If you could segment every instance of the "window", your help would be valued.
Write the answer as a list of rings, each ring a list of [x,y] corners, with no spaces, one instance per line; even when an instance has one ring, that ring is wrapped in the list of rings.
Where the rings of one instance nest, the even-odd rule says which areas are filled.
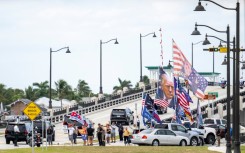
[[[222,120],[222,124],[227,124],[227,121],[223,119]]]
[[[197,124],[194,122],[191,126],[191,128],[197,128]]]
[[[183,126],[179,125],[177,125],[177,127],[178,131],[185,132],[186,132],[186,130]]]
[[[169,130],[164,131],[166,132],[166,135],[171,135],[175,136],[177,135],[173,132]]]
[[[171,125],[172,130],[174,131],[178,131],[177,126],[178,125]]]
[[[217,119],[216,122],[219,126],[221,123],[219,119]]]
[[[204,124],[214,124],[214,120],[212,119],[205,119]]]
[[[159,130],[157,131],[156,131],[155,135],[166,135],[165,130]]]

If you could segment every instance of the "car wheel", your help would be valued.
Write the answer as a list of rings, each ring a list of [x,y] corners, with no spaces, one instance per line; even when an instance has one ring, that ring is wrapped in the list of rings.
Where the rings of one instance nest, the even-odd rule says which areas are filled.
[[[207,137],[207,143],[210,144],[214,144],[215,140],[215,136],[211,134],[210,133]]]
[[[10,144],[10,140],[8,139],[6,139],[6,144]]]
[[[181,140],[180,142],[180,146],[186,146],[187,144],[188,143],[184,140]]]
[[[198,139],[196,137],[192,137],[190,141],[190,145],[193,146],[197,146],[198,144]]]
[[[152,145],[153,146],[159,146],[159,141],[157,140],[153,140]]]

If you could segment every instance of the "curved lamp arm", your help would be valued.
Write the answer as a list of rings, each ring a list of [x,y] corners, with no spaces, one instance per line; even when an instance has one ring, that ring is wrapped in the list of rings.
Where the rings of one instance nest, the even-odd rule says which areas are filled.
[[[198,0],[201,1],[206,1],[211,2],[220,7],[228,10],[236,10],[236,8],[228,8],[221,5],[211,0]]]
[[[141,35],[141,37],[145,37],[151,34],[153,34],[155,38],[155,32],[150,32],[152,33],[149,33],[145,35]]]
[[[109,42],[114,40],[117,41],[117,38],[113,38],[115,39],[112,39],[106,42],[101,42],[102,44],[109,43]]]
[[[205,25],[200,25],[196,23],[195,26],[201,26],[206,27],[220,33],[226,33],[226,31],[220,31],[213,28],[209,26]]]
[[[68,49],[69,51],[69,47],[65,47],[61,48],[55,51],[52,51],[52,49],[49,50],[52,52],[57,52],[64,49]]]

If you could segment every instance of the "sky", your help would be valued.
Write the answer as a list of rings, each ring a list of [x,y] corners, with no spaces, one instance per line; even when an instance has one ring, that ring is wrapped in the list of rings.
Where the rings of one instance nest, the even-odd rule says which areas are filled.
[[[161,50],[159,29],[162,29],[164,65],[167,65],[169,60],[172,60],[172,39],[174,40],[190,62],[191,64],[191,42],[195,43],[205,39],[205,34],[217,36],[222,39],[226,40],[226,34],[216,32],[204,27],[197,27],[202,36],[191,36],[195,23],[208,25],[220,31],[225,31],[227,26],[230,25],[231,37],[235,36],[236,28],[236,11],[225,10],[210,2],[201,2],[207,11],[203,12],[193,12],[194,8],[198,5],[198,0],[125,0],[121,1],[117,0],[51,0],[0,0],[0,49],[1,47],[0,56],[0,83],[4,84],[8,88],[17,88],[24,89],[36,82],[40,82],[49,81],[50,53],[50,48],[54,51],[64,47],[69,46],[71,54],[66,54],[64,50],[52,53],[52,88],[55,88],[54,82],[64,78],[74,89],[79,80],[85,80],[90,87],[93,93],[98,93],[100,84],[100,39],[104,42],[116,38],[118,39],[119,44],[115,45],[113,41],[102,45],[102,84],[104,93],[112,93],[114,85],[119,85],[118,77],[124,80],[130,80],[133,86],[140,80],[140,34],[145,35],[152,32],[156,33],[157,37],[148,36],[142,38],[142,55],[143,75],[151,75],[145,66],[157,66],[161,65],[161,61],[160,54]],[[219,45],[219,40],[212,38],[208,38],[212,45],[206,46],[201,44],[194,45],[193,54],[194,68],[199,72],[212,72],[213,68],[213,54],[209,52],[204,52],[202,48],[207,48]],[[245,34],[244,29],[244,23],[245,7],[244,0],[240,0],[240,45],[245,46],[244,38]],[[226,67],[221,65],[225,54],[215,53],[215,72],[221,73],[220,77],[226,78]],[[237,0],[213,0],[216,2],[228,8],[235,8]]]

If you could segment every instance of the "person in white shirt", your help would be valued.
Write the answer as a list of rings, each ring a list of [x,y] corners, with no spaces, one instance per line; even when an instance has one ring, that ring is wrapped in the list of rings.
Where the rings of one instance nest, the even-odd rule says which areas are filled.
[[[19,146],[17,144],[18,140],[18,136],[20,132],[18,125],[16,124],[14,127],[14,131],[15,139],[14,146]]]
[[[73,134],[75,130],[72,124],[70,124],[68,128],[68,129],[69,141],[70,139],[72,146],[74,142],[73,138]]]

